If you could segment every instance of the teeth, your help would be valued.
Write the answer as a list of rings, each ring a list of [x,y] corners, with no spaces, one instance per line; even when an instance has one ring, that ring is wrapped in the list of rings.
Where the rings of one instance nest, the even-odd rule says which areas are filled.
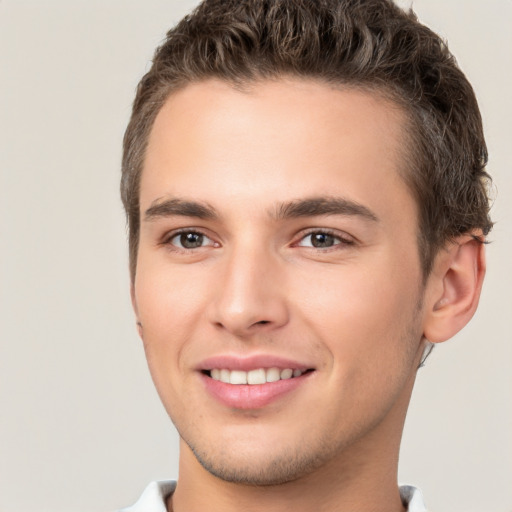
[[[243,371],[234,370],[230,372],[230,378],[229,380],[230,384],[234,384],[236,385],[243,384],[247,384],[247,372]]]
[[[290,379],[293,375],[293,370],[291,369],[283,369],[280,374],[280,376],[282,380],[286,379]]]
[[[266,381],[269,382],[275,382],[279,380],[280,380],[280,370],[277,368],[271,368],[266,371]]]
[[[301,376],[304,372],[302,370],[289,368],[283,369],[273,367],[268,369],[262,368],[256,369],[249,371],[221,369],[213,369],[209,372],[212,379],[226,383],[237,385],[243,384],[256,385],[279,381]]]
[[[247,383],[250,384],[262,384],[266,383],[266,373],[264,369],[255,369],[257,370],[252,370],[248,372],[247,373]]]

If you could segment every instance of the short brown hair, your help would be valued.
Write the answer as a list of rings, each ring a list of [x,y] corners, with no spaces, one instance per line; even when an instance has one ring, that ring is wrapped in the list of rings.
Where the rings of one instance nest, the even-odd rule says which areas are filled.
[[[429,274],[435,254],[449,239],[477,230],[482,240],[492,227],[489,212],[488,184],[490,179],[486,172],[487,152],[479,110],[473,89],[441,38],[419,22],[412,11],[405,12],[389,0],[205,0],[168,33],[164,42],[155,52],[152,67],[139,83],[131,117],[125,134],[122,167],[121,193],[129,227],[130,267],[132,279],[135,275],[140,223],[139,200],[140,181],[148,139],[156,116],[170,94],[192,82],[215,78],[240,86],[260,80],[291,76],[322,81],[328,84],[361,88],[382,93],[402,107],[411,123],[411,147],[406,157],[408,167],[404,177],[417,201],[419,213],[419,249],[424,276]]]

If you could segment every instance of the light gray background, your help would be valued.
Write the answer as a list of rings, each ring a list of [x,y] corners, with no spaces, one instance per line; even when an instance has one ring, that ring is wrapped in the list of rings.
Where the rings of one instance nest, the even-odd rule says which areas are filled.
[[[0,0],[0,276],[1,280],[0,425],[0,512],[108,511],[134,501],[148,481],[177,475],[177,439],[152,387],[130,310],[124,222],[118,197],[118,182],[121,140],[136,85],[164,32],[196,2],[172,0]],[[479,313],[458,338],[437,348],[425,369],[420,372],[405,432],[399,479],[421,486],[431,510],[457,512],[512,512],[512,339],[509,326],[512,313],[512,181],[511,176],[512,0],[416,0],[414,4],[421,19],[449,40],[451,48],[474,85],[483,111],[491,158],[489,167],[498,189],[494,210],[496,225],[488,251],[489,269]]]

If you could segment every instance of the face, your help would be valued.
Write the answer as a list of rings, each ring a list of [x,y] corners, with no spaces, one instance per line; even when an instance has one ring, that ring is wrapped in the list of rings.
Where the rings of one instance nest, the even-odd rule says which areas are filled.
[[[296,479],[344,458],[357,446],[362,450],[383,428],[396,429],[403,419],[422,346],[422,279],[417,244],[417,209],[411,194],[400,175],[405,122],[399,109],[379,97],[361,91],[334,89],[316,82],[286,80],[257,83],[244,93],[218,81],[192,84],[171,96],[156,118],[149,142],[140,190],[141,226],[136,275],[132,292],[150,370],[161,399],[184,441],[184,450],[196,457],[207,470],[225,480],[269,484]]]

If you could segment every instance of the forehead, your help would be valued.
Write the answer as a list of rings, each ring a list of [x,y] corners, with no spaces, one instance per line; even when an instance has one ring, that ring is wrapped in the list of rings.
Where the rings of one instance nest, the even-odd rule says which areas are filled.
[[[170,96],[157,116],[149,140],[141,184],[141,209],[146,209],[151,203],[167,196],[187,197],[194,195],[209,203],[226,207],[253,208],[307,196],[349,196],[352,201],[364,204],[370,201],[376,208],[387,207],[393,199],[413,202],[410,192],[400,176],[404,166],[406,118],[400,107],[378,94],[352,88],[338,89],[316,81],[284,80],[258,82],[243,90],[238,90],[226,83],[214,80],[191,84]]]

